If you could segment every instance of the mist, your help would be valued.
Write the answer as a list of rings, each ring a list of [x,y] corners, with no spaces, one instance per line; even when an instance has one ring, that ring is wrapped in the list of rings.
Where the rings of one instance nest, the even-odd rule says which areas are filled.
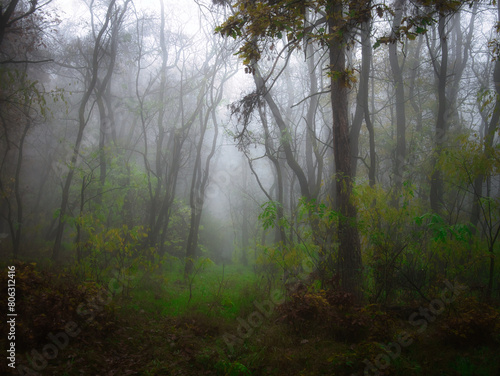
[[[11,358],[0,369],[13,374],[267,375],[388,374],[445,374],[498,374],[496,356],[500,340],[500,273],[498,265],[500,222],[500,103],[499,6],[491,1],[351,1],[147,0],[11,0],[0,3],[0,251],[4,292],[0,300],[9,310],[10,335],[2,340]],[[469,346],[483,347],[483,353],[474,352]]]

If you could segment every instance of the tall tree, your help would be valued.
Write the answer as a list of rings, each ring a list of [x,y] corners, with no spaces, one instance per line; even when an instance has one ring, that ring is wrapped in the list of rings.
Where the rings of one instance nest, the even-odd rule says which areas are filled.
[[[5,60],[0,63],[16,63],[15,56],[20,45],[16,45],[14,48],[10,48],[10,53],[6,53],[4,46],[5,37],[10,33],[23,35],[24,32],[29,32],[22,27],[18,28],[17,26],[24,20],[28,19],[36,13],[40,13],[40,9],[45,7],[53,1],[51,0],[44,0],[46,1],[34,0],[27,1],[19,0],[12,0],[8,1],[2,1],[0,4],[0,56],[5,59]],[[28,61],[27,58],[24,62]],[[32,29],[37,29],[36,27]]]
[[[395,90],[396,130],[396,144],[394,170],[394,181],[393,202],[395,206],[398,206],[399,197],[402,186],[405,160],[406,156],[406,131],[405,94],[402,67],[401,66],[397,50],[398,49],[399,31],[402,21],[404,0],[395,0],[393,7],[394,9],[394,16],[392,26],[391,40],[389,44],[389,60],[391,68]]]
[[[372,61],[372,48],[370,34],[373,22],[369,19],[362,23],[359,31],[361,42],[361,65],[355,113],[353,119],[350,133],[352,169],[353,176],[356,176],[359,156],[359,138],[363,120],[365,120],[366,126],[369,133],[369,148],[370,162],[368,175],[370,186],[375,186],[375,180],[376,166],[375,147],[374,132],[369,105],[369,83]]]
[[[359,297],[361,282],[361,257],[360,244],[356,220],[356,208],[352,200],[353,176],[351,165],[351,158],[348,111],[348,97],[353,79],[347,64],[346,53],[347,44],[353,41],[352,35],[355,27],[371,17],[370,1],[350,1],[348,13],[343,1],[333,0],[322,2],[255,1],[241,0],[235,4],[236,13],[227,19],[216,31],[226,36],[231,36],[244,42],[239,51],[254,77],[257,89],[269,106],[282,133],[286,134],[286,125],[278,115],[278,108],[273,104],[273,100],[256,64],[272,42],[281,39],[284,33],[287,37],[289,50],[300,43],[305,37],[309,37],[328,47],[329,55],[329,65],[328,69],[331,80],[331,105],[333,116],[332,126],[333,144],[333,151],[335,159],[335,189],[333,197],[341,218],[338,230],[338,235],[340,244],[338,262],[343,288]],[[306,177],[296,163],[285,141],[283,146],[288,164],[297,176],[302,195],[308,199],[311,197]],[[306,25],[306,12],[312,12],[316,21],[311,25]]]
[[[474,3],[470,1],[461,2],[436,1],[431,2],[430,11],[430,15],[437,15],[437,33],[439,40],[439,53],[429,46],[435,76],[437,84],[437,111],[435,127],[435,148],[432,161],[433,169],[431,176],[430,187],[430,202],[431,210],[437,213],[441,212],[444,204],[443,199],[444,189],[443,174],[439,165],[439,161],[446,145],[448,133],[448,129],[450,125],[450,116],[452,109],[452,104],[449,97],[448,88],[450,80],[450,70],[449,41],[450,29],[453,25],[449,26],[450,21],[460,10],[465,3]],[[461,25],[454,25],[458,27]]]
[[[491,209],[488,200],[484,200],[483,187],[485,176],[484,171],[479,171],[473,182],[473,203],[470,218],[472,226],[472,230],[475,234],[482,213],[486,223],[483,227],[487,230],[484,231],[488,246],[488,251],[490,255],[489,262],[489,273],[486,296],[490,300],[493,289],[493,285],[495,265],[494,245],[500,235],[500,225],[495,229],[491,219]],[[494,148],[493,150],[494,141],[500,122],[500,44],[497,39],[491,44],[496,45],[495,50],[496,54],[494,57],[493,82],[495,103],[485,131],[485,136],[483,142],[482,158],[488,160],[494,157]],[[500,33],[500,2],[497,2],[497,33]]]
[[[331,84],[331,103],[333,115],[333,147],[335,163],[336,194],[335,201],[340,214],[338,234],[340,244],[339,249],[339,270],[342,286],[345,290],[354,294],[359,299],[362,279],[361,272],[362,263],[360,242],[356,220],[357,210],[351,196],[354,182],[351,165],[351,155],[349,135],[348,102],[349,87],[351,87],[350,76],[347,65],[345,49],[351,32],[348,27],[349,20],[344,19],[344,7],[342,1],[331,0],[327,1],[326,10],[330,39],[329,45]],[[368,16],[362,12],[369,12],[369,9],[364,8],[366,2],[353,2],[352,6],[355,15],[364,19]]]
[[[81,100],[78,113],[78,130],[77,135],[70,160],[70,167],[64,183],[56,233],[56,237],[52,253],[52,259],[55,261],[59,260],[67,212],[70,193],[70,189],[82,142],[85,129],[90,117],[88,106],[92,95],[97,85],[99,75],[102,69],[102,56],[105,52],[106,46],[110,44],[115,49],[110,52],[116,56],[116,40],[118,37],[117,33],[109,33],[108,29],[114,25],[121,25],[129,3],[132,0],[125,0],[121,7],[116,7],[116,0],[111,0],[107,8],[104,21],[100,27],[99,31],[95,38],[91,60],[88,68],[90,80]],[[114,67],[114,63],[107,66],[105,76],[97,95],[101,95],[109,81]]]
[[[236,72],[228,70],[225,54],[226,50],[225,46],[214,46],[212,47],[219,52],[210,51],[205,61],[204,72],[203,86],[200,92],[200,96],[206,94],[206,98],[204,108],[200,113],[199,119],[200,123],[199,133],[192,176],[189,199],[190,207],[190,225],[186,248],[185,276],[191,274],[198,244],[198,236],[205,199],[205,192],[208,186],[209,182],[211,162],[216,150],[219,126],[216,111],[223,97],[223,88],[227,80]],[[205,143],[205,137],[210,122],[213,127],[213,136],[211,145],[203,164],[203,147]],[[209,68],[208,64],[211,60],[215,53],[215,61]],[[221,77],[216,74],[222,72]]]
[[[9,234],[12,244],[13,256],[17,257],[21,248],[21,242],[27,222],[25,213],[27,188],[23,188],[23,174],[27,166],[25,162],[26,143],[34,126],[40,124],[42,119],[47,120],[49,113],[48,97],[59,97],[56,91],[48,92],[42,87],[46,82],[43,76],[39,77],[41,63],[53,61],[47,58],[39,59],[33,57],[48,53],[42,44],[49,41],[53,32],[43,33],[43,26],[53,27],[57,24],[56,17],[48,17],[43,14],[43,9],[50,1],[41,1],[11,1],[0,3],[0,197],[0,232]],[[9,230],[3,229],[5,223]]]
[[[161,256],[167,251],[165,247],[180,171],[187,151],[185,145],[188,135],[202,108],[204,89],[202,81],[198,75],[193,75],[188,66],[189,45],[192,43],[186,35],[170,31],[167,24],[168,13],[163,0],[160,0],[160,20],[157,30],[149,30],[149,33],[158,33],[159,37],[149,51],[145,46],[148,35],[145,35],[147,31],[146,19],[138,17],[136,26],[137,44],[137,58],[138,64],[135,76],[135,94],[137,102],[137,113],[141,131],[140,139],[143,145],[139,151],[143,158],[147,181],[147,210],[145,210],[148,246],[156,248]],[[156,59],[161,63],[151,71],[143,66],[151,64],[151,59]],[[191,96],[196,98],[195,104],[188,100]]]

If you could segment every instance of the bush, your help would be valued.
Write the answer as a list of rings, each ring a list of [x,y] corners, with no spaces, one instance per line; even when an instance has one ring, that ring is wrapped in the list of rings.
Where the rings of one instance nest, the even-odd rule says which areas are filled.
[[[49,333],[56,333],[64,330],[67,322],[75,322],[80,327],[86,323],[97,330],[105,332],[111,328],[112,319],[109,311],[103,304],[99,304],[100,297],[106,297],[107,291],[95,284],[80,285],[67,275],[62,274],[58,276],[48,272],[37,272],[35,264],[17,263],[15,276],[16,284],[16,326],[16,350],[20,352],[27,351],[46,343]],[[0,304],[7,306],[6,288],[0,295]],[[7,286],[6,273],[0,277],[0,282],[3,286]]]
[[[389,316],[374,305],[363,307],[354,306],[354,300],[351,294],[333,290],[313,292],[296,293],[291,296],[290,300],[278,307],[281,321],[288,323],[296,333],[308,333],[312,328],[322,333],[327,333],[339,341],[356,342],[367,337],[369,333],[371,337],[383,340],[391,337],[391,328]]]
[[[441,334],[445,341],[461,346],[471,346],[488,342],[492,343],[496,341],[500,332],[500,314],[492,307],[487,304],[479,302],[475,297],[467,297],[459,301],[456,306],[445,319],[440,328]]]

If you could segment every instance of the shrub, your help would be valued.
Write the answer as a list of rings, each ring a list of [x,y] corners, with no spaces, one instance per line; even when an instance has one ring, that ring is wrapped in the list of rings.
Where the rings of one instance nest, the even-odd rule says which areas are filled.
[[[344,292],[332,290],[320,290],[316,292],[294,293],[288,301],[278,307],[281,321],[289,324],[296,333],[303,333],[315,329],[322,333],[326,333],[341,341],[356,342],[370,335],[375,338],[382,339],[391,338],[391,325],[388,325],[391,321],[386,313],[381,311],[377,306],[356,307],[352,295]]]
[[[440,332],[444,340],[460,346],[470,346],[497,340],[500,332],[500,314],[492,307],[487,304],[479,302],[475,297],[467,297],[459,301],[456,306],[445,319],[440,328]]]
[[[103,305],[99,305],[99,299],[106,296],[107,292],[96,284],[79,285],[69,276],[62,274],[58,276],[47,271],[42,272],[36,271],[36,264],[16,263],[16,312],[20,313],[16,320],[16,350],[22,352],[46,343],[48,334],[63,331],[67,323],[73,321],[81,327],[86,321],[97,330],[105,332],[112,328],[112,319],[109,311]],[[6,306],[6,288],[0,295],[0,303]],[[7,286],[6,275],[0,276],[0,283]],[[92,314],[93,319],[89,320]]]

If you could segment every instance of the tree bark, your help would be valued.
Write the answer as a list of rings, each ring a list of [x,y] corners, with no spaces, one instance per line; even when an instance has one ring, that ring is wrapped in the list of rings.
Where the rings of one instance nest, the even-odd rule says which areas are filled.
[[[439,161],[445,144],[448,125],[447,116],[448,107],[446,91],[448,68],[448,45],[446,31],[446,22],[447,18],[445,14],[439,13],[438,33],[441,43],[441,59],[439,67],[435,61],[438,83],[438,109],[435,132],[435,148],[433,160],[433,171],[431,176],[430,193],[430,202],[431,210],[436,213],[440,213],[443,203],[443,182],[442,173],[439,165]]]
[[[184,275],[187,276],[192,273],[194,259],[196,256],[196,250],[198,246],[198,236],[202,212],[203,211],[205,191],[207,187],[210,169],[210,163],[215,153],[218,135],[218,126],[214,111],[223,96],[221,94],[211,105],[208,109],[204,120],[200,119],[201,129],[200,139],[198,143],[195,165],[193,171],[190,195],[190,203],[191,213],[190,226],[186,249],[186,259]],[[204,139],[210,115],[214,126],[214,135],[210,152],[206,158],[204,169],[202,169],[201,163],[201,155]]]
[[[369,82],[372,63],[372,49],[370,36],[371,26],[371,19],[360,24],[361,49],[362,59],[356,106],[355,112],[350,132],[351,156],[351,167],[353,177],[356,177],[358,164],[359,152],[359,137],[363,120],[364,118],[369,135],[369,147],[370,163],[368,173],[369,183],[372,188],[375,184],[376,160],[375,152],[374,131],[373,125],[371,119],[369,104]]]
[[[362,280],[361,269],[362,265],[361,256],[361,248],[356,220],[357,210],[352,200],[353,178],[351,166],[351,154],[349,138],[348,107],[348,96],[349,80],[345,53],[346,37],[342,30],[344,26],[342,1],[334,0],[327,1],[328,24],[330,35],[329,50],[331,77],[331,103],[333,115],[333,146],[336,174],[336,196],[337,209],[340,215],[338,234],[340,244],[338,259],[340,279],[342,288],[353,295],[357,300],[361,299],[361,284]]]
[[[406,155],[406,134],[405,94],[402,70],[399,62],[397,50],[398,44],[397,31],[401,25],[404,1],[402,0],[396,0],[393,7],[395,13],[392,26],[393,30],[391,35],[392,39],[388,46],[389,52],[389,60],[391,68],[395,90],[396,127],[396,145],[394,171],[394,188],[393,192],[392,203],[395,207],[399,207],[399,198],[402,187],[405,161]]]
[[[295,158],[293,152],[289,139],[290,135],[290,131],[281,115],[278,107],[266,86],[264,80],[261,75],[259,68],[255,61],[251,66],[252,68],[254,81],[258,92],[263,97],[270,109],[281,133],[282,144],[287,163],[298,178],[302,196],[303,196],[308,200],[312,199],[307,177]]]
[[[493,81],[496,94],[496,100],[492,115],[485,134],[483,156],[486,160],[491,158],[494,139],[500,120],[500,59],[496,58],[493,75]],[[472,209],[470,218],[472,227],[472,232],[475,233],[480,219],[481,209],[486,210],[482,207],[483,189],[483,183],[485,179],[485,175],[481,173],[475,177],[473,184],[473,192],[474,196]],[[485,297],[489,300],[492,296],[495,264],[494,244],[498,236],[499,228],[495,233],[491,222],[489,225],[489,231],[486,235],[489,246],[488,252],[490,253],[489,272],[488,283]],[[498,19],[500,19],[500,1],[497,4]],[[486,211],[482,212],[486,216]]]

